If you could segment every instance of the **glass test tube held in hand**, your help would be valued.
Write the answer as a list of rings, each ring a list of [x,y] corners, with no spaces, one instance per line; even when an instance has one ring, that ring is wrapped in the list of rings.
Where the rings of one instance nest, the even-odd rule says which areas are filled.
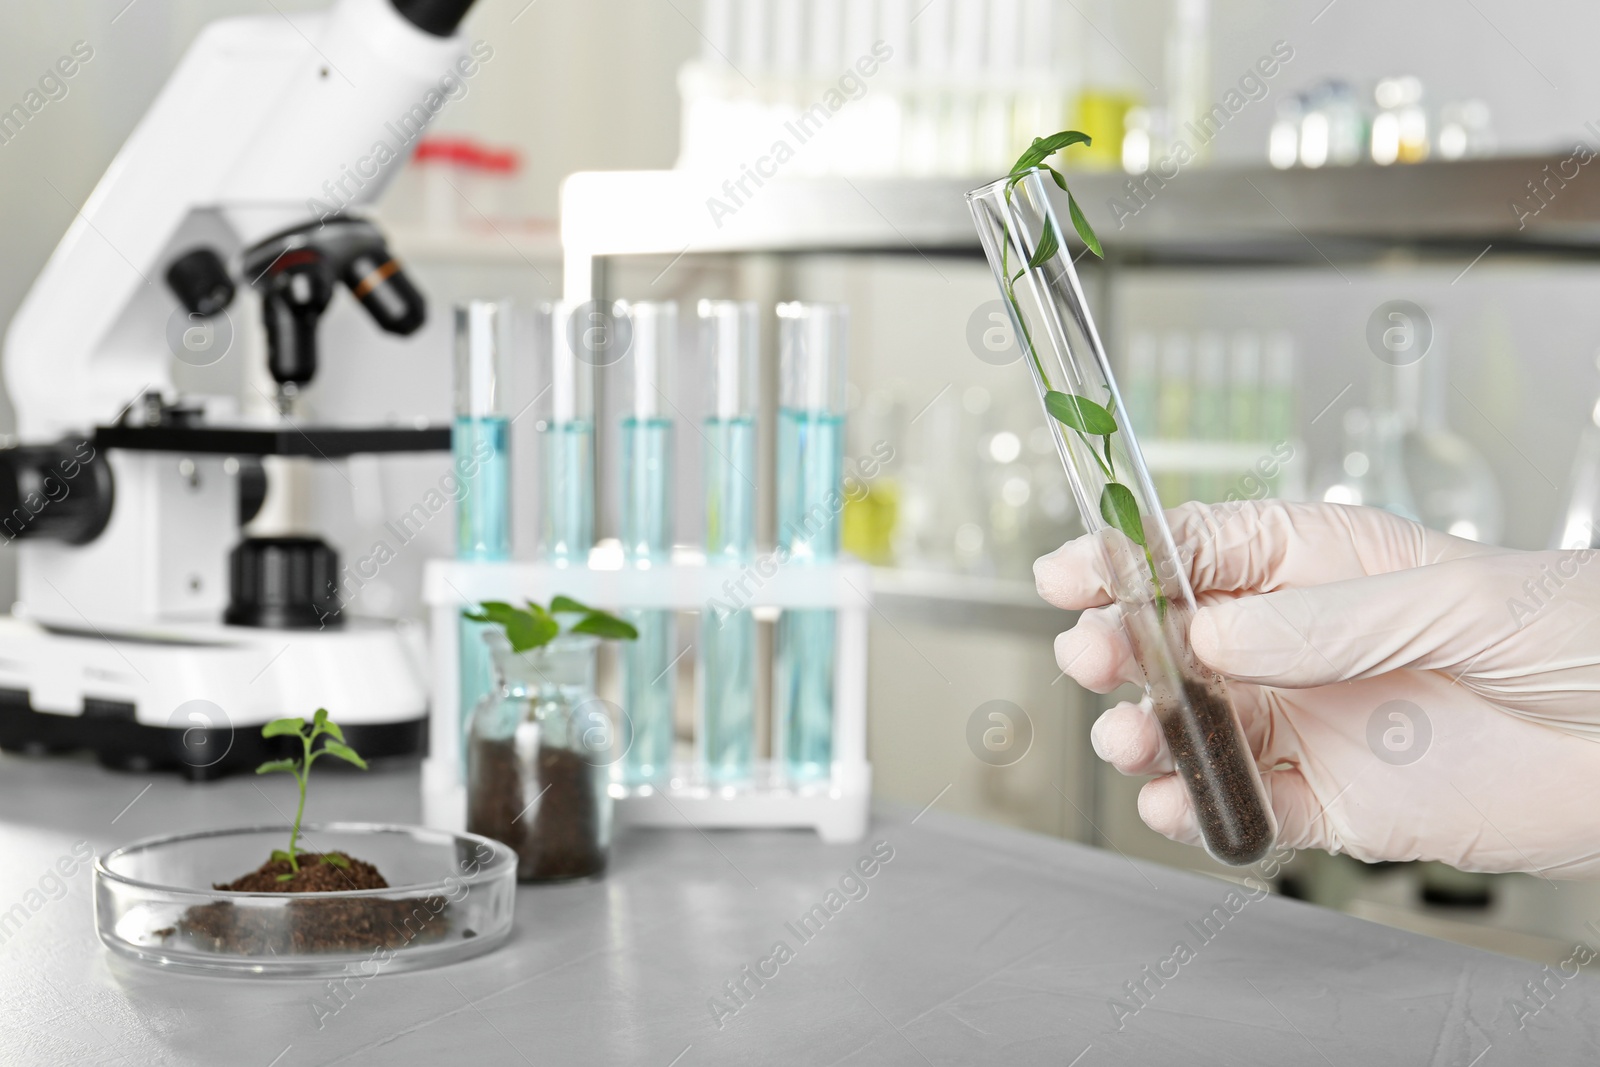
[[[508,301],[474,301],[455,308],[454,374],[455,384],[455,415],[452,438],[454,472],[460,480],[461,492],[457,505],[456,557],[463,560],[499,561],[510,559],[509,456],[509,422],[506,410],[511,307]],[[467,717],[494,682],[488,649],[481,636],[486,625],[463,619],[459,621],[458,655],[459,712],[464,734]],[[466,748],[461,745],[464,772]]]
[[[1208,852],[1224,864],[1245,865],[1259,860],[1272,847],[1278,828],[1257,767],[1222,679],[1197,662],[1189,645],[1189,624],[1195,610],[1193,591],[1165,521],[1073,267],[1068,248],[1038,169],[1020,178],[1005,178],[967,194],[986,254],[1011,315],[1085,523],[1099,539],[1107,579],[1179,775],[1193,803]]]
[[[629,393],[621,423],[622,469],[620,523],[625,566],[642,569],[669,565],[673,543],[672,498],[674,431],[672,418],[664,412],[670,396],[669,377],[676,360],[678,321],[676,303],[617,304],[617,318],[630,320],[632,337],[624,384]],[[637,640],[621,643],[624,709],[632,725],[632,738],[623,763],[624,780],[631,784],[661,781],[670,775],[674,737],[674,657],[675,613],[670,610],[626,610],[625,615],[638,631]]]
[[[594,423],[592,365],[579,355],[586,350],[580,342],[579,332],[592,327],[576,319],[583,311],[561,302],[552,306],[549,319],[548,416],[540,425],[543,448],[543,496],[541,549],[546,559],[558,565],[586,565],[594,540]]]
[[[711,404],[704,426],[704,474],[706,498],[706,553],[708,565],[738,567],[752,562],[755,552],[755,415],[757,407],[758,317],[755,303],[702,300],[698,306],[700,333],[712,387]],[[699,759],[710,781],[721,783],[748,781],[752,776],[755,751],[755,619],[750,610],[735,605],[732,611],[709,605],[702,615],[699,676],[700,700],[697,745]]]
[[[838,556],[843,500],[840,485],[843,452],[845,372],[848,309],[837,305],[786,303],[777,307],[780,327],[780,420],[778,440],[778,542],[787,552],[790,565],[804,566],[832,562]],[[777,627],[774,696],[775,750],[786,774],[793,780],[815,780],[831,774],[834,690],[835,612],[827,609],[784,610]]]

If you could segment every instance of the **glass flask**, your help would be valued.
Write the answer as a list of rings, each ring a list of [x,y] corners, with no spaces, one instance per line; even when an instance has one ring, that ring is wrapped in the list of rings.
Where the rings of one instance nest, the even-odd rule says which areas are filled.
[[[985,252],[1011,316],[1084,521],[1101,546],[1105,573],[1179,776],[1192,800],[1208,853],[1221,862],[1236,866],[1254,863],[1269,852],[1278,830],[1261,778],[1223,680],[1198,662],[1189,644],[1189,627],[1195,608],[1193,591],[1140,453],[1048,195],[1046,170],[998,180],[967,195]]]
[[[606,868],[614,810],[608,788],[609,768],[616,745],[613,725],[595,691],[597,637],[565,634],[544,646],[519,653],[513,652],[503,632],[493,628],[484,634],[496,675],[497,690],[485,696],[473,712],[468,751],[468,831],[503,842],[517,852],[519,882],[559,881],[598,875]]]

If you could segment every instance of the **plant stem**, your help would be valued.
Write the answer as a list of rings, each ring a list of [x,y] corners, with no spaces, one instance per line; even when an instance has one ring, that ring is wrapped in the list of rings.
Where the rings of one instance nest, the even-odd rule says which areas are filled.
[[[309,738],[302,736],[304,759],[300,769],[295,773],[299,794],[297,810],[292,830],[289,851],[289,858],[292,871],[296,873],[300,870],[297,859],[297,841],[301,825],[306,797],[307,781],[312,757],[310,752],[311,742]]]
[[[1001,273],[1004,289],[1015,319],[1022,332],[1022,338],[1037,375],[1045,390],[1050,391],[1052,387],[1032,339],[1030,331],[1015,292],[1014,281],[1009,272],[1009,241],[1002,240],[1002,256]],[[1086,433],[1075,429],[1091,456],[1110,482],[1116,482],[1116,475],[1110,435],[1103,436],[1104,461]],[[1142,547],[1152,579],[1159,619],[1165,620],[1167,601],[1151,551],[1146,543]],[[1022,231],[1018,226],[1019,254],[1027,261],[1026,251],[1021,246]],[[1014,184],[1007,186],[1004,197],[1009,208]],[[1117,415],[1123,415],[1119,408]]]

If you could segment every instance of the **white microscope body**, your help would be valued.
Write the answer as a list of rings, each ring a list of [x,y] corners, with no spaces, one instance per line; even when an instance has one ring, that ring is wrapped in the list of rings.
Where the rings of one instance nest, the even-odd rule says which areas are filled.
[[[293,395],[315,373],[315,324],[341,281],[387,331],[408,334],[423,322],[422,303],[370,224],[347,212],[373,201],[403,164],[441,101],[441,83],[469,72],[456,27],[472,0],[340,0],[324,13],[225,19],[205,27],[87,200],[20,307],[5,338],[4,374],[16,413],[20,447],[0,452],[0,529],[18,545],[19,594],[12,618],[0,620],[0,744],[8,748],[92,748],[111,764],[176,767],[199,779],[250,765],[258,753],[260,723],[326,706],[366,755],[415,753],[424,745],[427,699],[418,653],[396,625],[340,616],[332,552],[312,537],[253,543],[241,560],[241,483],[267,454],[335,461],[354,452],[448,449],[448,429],[308,427],[292,417]],[[219,312],[234,295],[233,278],[250,294],[228,318],[236,331],[256,327],[241,305],[262,309],[279,411],[248,421],[217,421],[237,410],[237,398],[180,398],[173,385],[174,338]]]

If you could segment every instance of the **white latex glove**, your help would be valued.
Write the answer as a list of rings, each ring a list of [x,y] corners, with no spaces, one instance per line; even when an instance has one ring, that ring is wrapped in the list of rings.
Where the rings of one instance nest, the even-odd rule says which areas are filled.
[[[1335,505],[1243,502],[1179,507],[1166,513],[1201,606],[1189,630],[1195,655],[1225,676],[1279,819],[1281,845],[1346,852],[1363,860],[1441,860],[1464,870],[1538,872],[1550,877],[1600,877],[1600,564],[1595,551],[1523,552],[1491,548],[1441,534],[1378,510]],[[1143,680],[1103,583],[1100,548],[1092,535],[1070,542],[1034,565],[1040,595],[1059,608],[1084,609],[1077,625],[1056,640],[1061,670],[1097,693]],[[1120,704],[1102,715],[1091,732],[1096,752],[1127,775],[1160,775],[1142,788],[1138,809],[1146,824],[1177,841],[1199,844],[1199,827],[1148,702]]]

